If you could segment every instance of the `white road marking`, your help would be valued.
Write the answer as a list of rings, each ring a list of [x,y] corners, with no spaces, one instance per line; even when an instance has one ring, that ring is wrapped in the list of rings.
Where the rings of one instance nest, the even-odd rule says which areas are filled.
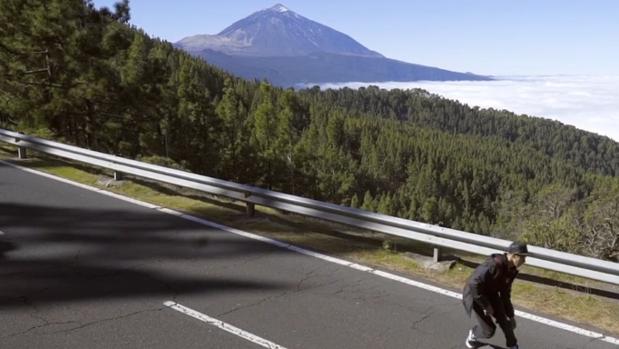
[[[138,205],[153,209],[217,229],[263,242],[300,253],[306,255],[361,271],[366,272],[395,281],[458,299],[462,298],[461,294],[417,281],[341,259],[310,251],[303,248],[255,234],[246,232],[209,221],[204,219],[144,202],[118,194],[113,193],[94,187],[89,186],[52,175],[30,169],[0,160],[0,162],[27,172],[39,175],[106,195]],[[619,345],[619,339],[611,336],[607,336],[601,333],[592,331],[525,312],[516,310],[516,315],[536,322],[575,333],[584,336],[596,339],[613,344]]]
[[[286,349],[286,348],[260,337],[236,327],[232,325],[199,312],[172,301],[165,301],[164,305],[201,321],[219,328],[230,333],[269,349]]]

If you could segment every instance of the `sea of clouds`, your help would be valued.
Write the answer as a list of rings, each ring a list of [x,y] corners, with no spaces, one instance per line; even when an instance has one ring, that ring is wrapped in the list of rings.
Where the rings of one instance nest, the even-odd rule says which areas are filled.
[[[400,89],[421,88],[428,91],[469,105],[484,108],[506,109],[515,113],[552,119],[595,133],[609,137],[619,143],[619,76],[554,75],[550,76],[497,76],[494,81],[449,81],[445,82],[431,81],[402,82],[350,83],[342,83],[320,84],[321,89],[346,87],[357,88],[364,86],[374,85],[387,89]]]

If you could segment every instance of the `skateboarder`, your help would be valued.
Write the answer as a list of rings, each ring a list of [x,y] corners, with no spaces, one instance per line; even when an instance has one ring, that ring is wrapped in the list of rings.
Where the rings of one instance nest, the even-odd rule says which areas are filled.
[[[467,348],[478,348],[485,345],[478,340],[493,337],[497,323],[505,334],[507,348],[518,349],[517,339],[514,334],[516,323],[514,316],[514,310],[511,300],[511,290],[513,281],[518,273],[518,268],[525,263],[525,259],[528,254],[527,244],[519,242],[513,242],[508,248],[507,253],[501,254],[493,254],[487,258],[485,262],[479,265],[468,279],[463,290],[463,302],[466,312],[475,322],[465,341]]]

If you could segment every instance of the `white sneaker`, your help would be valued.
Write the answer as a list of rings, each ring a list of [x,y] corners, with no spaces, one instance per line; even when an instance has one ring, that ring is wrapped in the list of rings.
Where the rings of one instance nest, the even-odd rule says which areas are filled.
[[[467,348],[474,349],[483,346],[483,344],[479,342],[473,333],[472,329],[471,329],[465,341],[465,344]],[[518,349],[517,346],[516,349]]]

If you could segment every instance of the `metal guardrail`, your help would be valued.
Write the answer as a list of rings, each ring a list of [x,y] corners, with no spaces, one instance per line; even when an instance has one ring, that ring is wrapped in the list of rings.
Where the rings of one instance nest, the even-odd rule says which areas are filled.
[[[105,168],[121,173],[176,185],[238,200],[247,203],[249,213],[253,212],[253,205],[261,205],[316,218],[423,242],[438,247],[442,247],[484,255],[505,251],[512,241],[489,237],[352,208],[236,183],[115,156],[30,136],[7,130],[0,129],[0,141],[18,146],[20,158],[29,149],[72,160],[78,161]],[[607,261],[529,245],[530,256],[526,264],[546,269],[619,285],[619,263]]]

